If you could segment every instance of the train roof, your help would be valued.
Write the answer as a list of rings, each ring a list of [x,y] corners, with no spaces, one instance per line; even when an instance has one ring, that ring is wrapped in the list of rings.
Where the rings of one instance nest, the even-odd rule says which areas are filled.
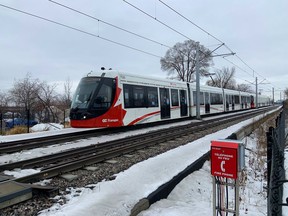
[[[154,76],[153,75],[149,76],[142,75],[131,73],[123,72],[115,70],[100,70],[102,71],[92,72],[92,71],[86,75],[88,76],[86,77],[93,76],[100,76],[104,73],[105,75],[103,76],[108,77],[115,77],[120,75],[123,76],[127,76],[131,77],[147,79],[148,80],[152,80],[168,82],[173,82],[181,84],[185,84],[187,83],[182,81],[176,80],[167,79],[163,78]]]
[[[102,70],[95,72],[92,71],[87,74],[86,77],[100,76],[109,77],[127,77],[135,79],[139,78],[140,79],[144,79],[147,81],[170,83],[172,87],[174,83],[178,86],[186,86],[187,82],[162,78],[151,75],[151,76],[140,75],[131,73],[123,72],[117,70],[113,70],[109,69],[110,70]],[[218,93],[222,92],[222,89],[217,87],[210,86],[204,85],[200,85],[201,92],[202,91],[208,91]],[[235,90],[225,89],[225,92],[229,94],[239,94],[240,92],[241,91]],[[243,96],[248,96],[252,95],[255,96],[255,93],[243,92],[241,92],[242,97]],[[196,84],[194,81],[193,83],[189,83],[190,87],[194,90],[196,90]]]

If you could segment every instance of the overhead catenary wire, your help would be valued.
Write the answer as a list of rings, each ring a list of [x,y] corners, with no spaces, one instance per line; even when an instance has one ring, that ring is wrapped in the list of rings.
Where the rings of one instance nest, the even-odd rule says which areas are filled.
[[[173,8],[166,3],[161,0],[158,0],[159,2],[168,8],[193,25],[208,35],[224,45],[231,53],[234,53],[231,48],[227,46],[224,42],[215,36],[210,33],[206,30],[189,19]],[[254,72],[255,73],[263,78],[266,78],[257,72],[243,60],[240,56],[235,53],[235,56],[245,65],[250,69],[253,71],[253,77],[255,76]],[[247,71],[246,71],[230,61],[228,61],[236,67],[247,73]],[[223,58],[226,60],[228,59]]]
[[[148,38],[136,33],[123,28],[107,22],[99,19],[86,13],[82,12],[81,11],[68,6],[63,4],[61,4],[57,2],[52,0],[47,0],[49,1],[65,8],[75,12],[81,14],[85,16],[93,19],[108,25],[112,27],[116,28],[125,32],[141,38],[157,44],[166,47],[170,49],[173,48],[169,46],[164,44],[164,43],[159,42],[152,39]],[[188,57],[186,53],[185,53],[180,50],[177,51]],[[191,59],[191,60],[196,61],[195,59]]]
[[[160,20],[155,17],[154,17],[141,9],[129,2],[125,0],[123,0],[124,2],[137,10],[149,17],[156,21],[165,26],[171,30],[175,32],[189,40],[193,40],[192,39],[179,31],[173,28],[167,24]]]
[[[184,37],[189,40],[193,40],[191,38],[185,35],[179,31],[173,28],[167,24],[146,12],[138,7],[131,3],[126,0],[123,0],[123,3],[124,2],[137,10],[142,13],[154,20],[158,22],[168,28],[180,35]],[[207,34],[215,39],[227,48],[233,55],[235,54],[232,50],[232,49],[227,46],[224,42],[217,38],[207,31],[202,28],[198,25],[193,22],[169,6],[165,3],[163,1],[159,0],[159,1],[167,7],[172,10],[180,16],[185,19],[198,28],[203,31]],[[233,62],[224,57],[222,58],[242,71],[253,77],[254,77],[254,74],[251,75],[251,74]],[[238,59],[253,71],[253,73],[255,72],[248,64],[237,55],[235,55]]]
[[[148,13],[131,3],[126,0],[123,0],[123,2],[124,2],[142,13],[156,21],[163,25],[182,36],[189,40],[193,40],[191,38],[178,31],[162,21],[161,21],[155,17],[154,17]],[[171,7],[161,1],[159,2],[163,3],[163,4],[168,7],[179,15],[185,19],[190,21],[193,25],[195,25],[203,31],[214,38],[223,45],[232,53],[234,54],[234,53],[225,43],[208,32],[204,30],[204,29],[197,25],[187,18],[185,17],[181,14],[175,10]]]
[[[23,13],[27,15],[33,16],[36,18],[44,20],[61,26],[64,27],[98,38],[114,44],[134,50],[152,56],[156,57],[161,59],[162,57],[154,54],[154,53],[149,52],[118,42],[114,40],[103,37],[87,31],[83,30],[52,20],[33,14],[14,8],[1,4],[0,5],[0,6]],[[78,13],[86,16],[96,20],[110,26],[126,32],[134,35],[141,38],[165,47],[170,48],[172,48],[171,47],[155,40],[149,38],[120,27],[110,23],[104,21],[92,16],[78,10],[65,6],[71,10],[73,10]],[[149,14],[137,7],[125,0],[122,0],[126,3],[130,5],[163,25],[175,32],[190,40],[193,40],[179,31],[171,27],[167,24],[153,16]],[[224,44],[224,46],[228,49],[232,51],[226,44],[201,27],[190,20],[191,24],[195,25],[196,26],[207,34],[212,37],[216,40]],[[254,70],[242,59],[237,55],[236,56],[237,58],[250,69],[257,74],[262,77],[265,78],[258,73]],[[50,2],[64,6],[64,5],[52,0],[49,0]],[[240,68],[239,66],[234,63],[232,63],[235,67]],[[249,73],[242,68],[241,67],[241,71],[243,71],[249,74]],[[162,4],[167,5],[163,1],[159,0]],[[231,63],[233,61],[230,61],[225,58],[223,58],[227,61]],[[186,17],[182,15],[178,12],[176,12],[184,18]]]
[[[50,19],[34,14],[28,12],[12,7],[6,5],[0,4],[0,6],[26,15],[39,19],[45,21],[61,26],[78,32],[95,37],[111,43],[136,51],[152,56],[159,58],[161,58],[161,56],[136,48],[119,42],[103,37],[99,35],[82,30],[78,28],[67,25]]]
[[[171,10],[180,16],[193,25],[202,31],[206,33],[206,34],[210,36],[222,44],[232,53],[234,53],[225,43],[207,31],[195,23],[193,22],[192,21],[170,6],[162,1],[163,0],[158,0],[158,1]]]
[[[100,19],[90,15],[81,11],[68,6],[52,0],[47,0],[50,1],[50,2],[65,8],[80,14],[82,15],[98,21],[112,27],[125,32],[133,35],[148,41],[155,43],[159,45],[164,46],[168,48],[172,48],[171,47],[155,40],[149,38],[136,33],[123,28],[113,24]]]

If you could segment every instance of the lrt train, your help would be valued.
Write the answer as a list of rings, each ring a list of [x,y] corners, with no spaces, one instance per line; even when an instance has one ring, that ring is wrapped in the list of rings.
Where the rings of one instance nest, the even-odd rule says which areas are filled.
[[[147,123],[196,116],[196,84],[172,80],[167,80],[141,76],[109,70],[103,70],[98,73],[89,73],[87,76],[82,78],[75,92],[72,103],[70,113],[71,126],[77,128],[117,127]],[[255,94],[207,86],[200,86],[200,114],[227,112],[235,110],[254,108],[255,106],[254,102]],[[258,98],[258,106],[265,106],[269,105],[270,101],[268,97],[259,95]]]

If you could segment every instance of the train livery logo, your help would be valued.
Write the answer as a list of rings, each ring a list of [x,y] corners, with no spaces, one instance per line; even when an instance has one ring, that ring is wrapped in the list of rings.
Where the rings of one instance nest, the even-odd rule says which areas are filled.
[[[108,123],[115,122],[119,122],[119,119],[102,119],[102,123]]]

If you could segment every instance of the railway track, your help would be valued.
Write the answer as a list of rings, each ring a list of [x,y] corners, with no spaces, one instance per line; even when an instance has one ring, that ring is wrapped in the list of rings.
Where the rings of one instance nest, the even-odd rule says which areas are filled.
[[[84,139],[117,133],[121,133],[130,130],[128,131],[144,128],[147,126],[145,125],[139,125],[135,126],[130,126],[119,128],[106,128],[86,130],[72,131],[74,132],[48,136],[46,136],[26,139],[14,141],[0,142],[0,154],[4,154],[22,151],[25,150],[52,145]],[[171,120],[155,123],[148,124],[150,126],[154,126],[186,120],[191,120],[191,118],[187,118],[185,119],[178,119],[173,121]],[[238,115],[242,115],[239,112]]]
[[[36,148],[41,147],[45,147],[51,145],[68,142],[91,138],[100,136],[104,135],[108,135],[118,133],[122,133],[122,132],[135,130],[143,128],[156,126],[185,120],[190,120],[192,119],[188,117],[188,118],[172,120],[168,120],[164,122],[158,122],[149,124],[149,126],[143,125],[138,125],[130,126],[115,128],[106,128],[90,129],[92,130],[86,129],[79,129],[79,131],[75,131],[68,133],[66,133],[55,135],[39,137],[26,139],[14,141],[0,142],[0,155],[3,154],[16,152]]]
[[[56,176],[60,174],[81,168],[85,166],[101,162],[106,160],[112,158],[154,145],[184,137],[188,135],[200,133],[202,131],[207,131],[210,129],[220,125],[228,126],[260,114],[268,111],[266,110],[258,110],[253,112],[237,114],[232,116],[227,116],[198,123],[193,123],[159,130],[137,135],[132,137],[127,137],[122,139],[106,142],[70,150],[42,157],[6,164],[0,166],[0,171],[9,170],[16,168],[41,168],[41,172],[15,179],[13,180],[20,182],[34,182]]]

